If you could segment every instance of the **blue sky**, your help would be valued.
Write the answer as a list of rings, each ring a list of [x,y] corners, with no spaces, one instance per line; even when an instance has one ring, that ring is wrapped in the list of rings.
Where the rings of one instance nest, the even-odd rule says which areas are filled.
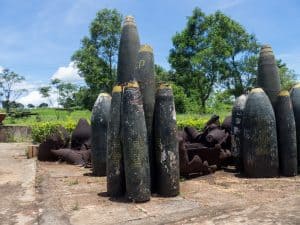
[[[294,0],[198,0],[66,0],[0,0],[0,67],[6,67],[26,77],[27,82],[23,85],[31,92],[39,86],[48,82],[53,77],[65,78],[74,81],[79,79],[76,70],[70,60],[71,55],[80,47],[80,41],[88,32],[88,28],[97,11],[103,8],[116,8],[124,15],[133,15],[136,19],[141,42],[153,45],[156,63],[168,68],[168,63],[167,59],[169,51],[172,46],[171,37],[177,32],[182,30],[187,22],[186,18],[191,15],[193,8],[198,6],[207,14],[220,10],[244,26],[248,32],[255,34],[260,43],[270,43],[277,58],[281,58],[292,69],[300,75],[300,0]],[[27,100],[38,97],[37,92],[34,96],[28,96]]]

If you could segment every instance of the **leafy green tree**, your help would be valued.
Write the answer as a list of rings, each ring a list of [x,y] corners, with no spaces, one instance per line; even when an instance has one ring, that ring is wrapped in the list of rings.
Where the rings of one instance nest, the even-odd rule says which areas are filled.
[[[23,94],[26,93],[26,89],[22,89],[15,87],[20,83],[25,80],[25,77],[18,74],[8,69],[4,69],[0,74],[0,96],[4,96],[4,101],[3,99],[2,104],[5,109],[7,113],[9,113],[11,104],[10,103],[14,101],[18,98]]]
[[[103,9],[96,14],[96,18],[92,22],[89,31],[89,36],[84,37],[81,43],[82,47],[73,54],[72,59],[76,64],[79,70],[79,74],[84,78],[87,85],[90,90],[84,92],[95,99],[101,90],[111,92],[114,83],[116,78],[116,64],[119,42],[120,41],[121,29],[122,15],[115,9]]]
[[[48,104],[46,103],[42,103],[37,107],[42,108],[47,108],[48,106]]]
[[[170,74],[170,72],[166,70],[166,69],[161,66],[157,64],[156,63],[154,68],[155,70],[155,78],[157,83],[166,82],[170,81],[171,77]]]
[[[259,50],[259,46],[254,35],[252,34],[248,34],[244,27],[218,10],[217,12],[207,17],[208,29],[208,39],[210,40],[211,46],[219,56],[223,57],[222,62],[219,67],[218,70],[220,74],[220,80],[232,95],[238,96],[244,93],[254,85],[255,75],[256,77],[257,54]]]
[[[27,103],[27,108],[32,109],[36,107],[32,104],[30,103],[29,103],[28,105]]]
[[[284,90],[290,90],[297,82],[296,77],[296,72],[288,68],[286,64],[281,61],[283,60],[277,60],[278,71],[279,73],[281,84],[281,89]]]
[[[56,93],[58,97],[57,100],[58,104],[62,106],[62,107],[66,109],[70,109],[71,107],[75,106],[75,93],[76,93],[78,89],[77,85],[70,83],[64,82],[58,79],[55,79],[51,80],[51,84],[49,86],[41,87],[39,90],[41,95],[44,97],[49,99],[49,103],[53,106],[53,103],[51,99],[51,92],[52,92]]]
[[[196,98],[200,103],[203,113],[205,110],[206,102],[213,90],[213,86],[218,79],[218,71],[217,69],[220,63],[220,59],[217,54],[216,50],[212,48],[208,36],[207,17],[199,8],[195,8],[191,17],[189,17],[186,28],[181,32],[176,34],[173,38],[173,47],[170,52],[169,61],[173,70],[174,70],[172,79],[179,85],[183,87],[188,97]]]
[[[186,28],[181,32],[176,34],[173,38],[173,47],[170,52],[169,61],[174,72],[175,82],[183,87],[188,97],[192,97],[199,100],[202,110],[205,111],[206,106],[206,102],[217,84],[226,88],[231,95],[238,96],[246,91],[253,86],[255,79],[257,63],[257,55],[259,46],[254,35],[248,34],[244,28],[238,23],[219,11],[211,15],[206,16],[199,8],[195,8],[191,17],[189,17]]]
[[[45,87],[40,87],[39,89],[39,93],[41,94],[43,98],[47,98],[50,105],[53,107],[53,103],[52,101],[50,91],[51,93],[51,86],[43,86]],[[48,103],[47,106],[48,108]]]

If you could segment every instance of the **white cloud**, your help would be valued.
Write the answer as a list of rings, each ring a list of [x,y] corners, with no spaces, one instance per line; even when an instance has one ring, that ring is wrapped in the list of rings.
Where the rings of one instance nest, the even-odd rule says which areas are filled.
[[[67,82],[81,82],[84,80],[83,78],[79,76],[78,72],[78,68],[76,66],[74,62],[70,62],[68,66],[64,67],[64,66],[58,68],[56,72],[52,75],[51,79],[58,79]]]
[[[49,103],[49,99],[45,98],[43,98],[39,91],[35,90],[30,92],[27,95],[20,98],[17,101],[21,103],[26,106],[29,104],[33,104],[33,105],[37,106],[42,103],[47,103],[51,108],[51,105]],[[57,107],[57,94],[53,93],[52,92],[50,99],[52,102],[54,107]]]
[[[0,74],[4,69],[4,67],[0,65]]]

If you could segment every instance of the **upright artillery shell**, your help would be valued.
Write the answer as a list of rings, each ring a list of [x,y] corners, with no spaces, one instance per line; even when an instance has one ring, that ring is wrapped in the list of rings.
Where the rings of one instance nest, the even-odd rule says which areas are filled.
[[[242,142],[244,171],[247,176],[252,177],[274,177],[278,175],[278,170],[279,164],[278,160],[277,137],[275,115],[269,99],[261,88],[255,88],[250,92],[245,106],[243,118],[243,137]]]
[[[124,89],[122,105],[122,120],[121,124],[122,128],[122,144],[123,150],[127,197],[135,202],[144,202],[150,200],[151,191],[150,190],[150,174],[149,159],[147,141],[147,132],[144,113],[141,93],[137,82],[130,82]]]
[[[110,112],[110,119],[108,124],[107,149],[107,189],[109,196],[113,197],[117,197],[122,196],[125,192],[125,180],[122,150],[121,145],[121,126],[120,128],[121,120],[121,112],[122,90],[122,86],[116,86],[113,88]]]
[[[124,21],[121,34],[119,49],[118,61],[117,74],[117,82],[119,83],[123,83],[128,82],[133,80],[134,71],[136,63],[138,52],[140,47],[140,43],[136,25],[134,19],[135,18],[131,16],[127,16]]]
[[[235,157],[236,161],[236,165],[238,169],[242,171],[243,170],[242,149],[242,131],[243,133],[242,127],[242,123],[245,105],[247,100],[247,96],[245,95],[240,95],[236,100],[233,107],[232,112],[232,119],[231,132],[232,136],[231,141],[231,149],[233,157]]]
[[[111,96],[106,93],[100,93],[94,105],[92,112],[91,120],[92,136],[92,149],[91,147],[92,158],[93,174],[97,176],[106,176],[106,163],[107,141],[107,127],[109,119],[109,114],[111,102]]]
[[[154,123],[155,147],[156,175],[157,185],[157,193],[163,196],[175,196],[179,194],[179,153],[177,140],[176,135],[176,114],[175,110],[174,99],[171,87],[166,85],[161,85],[158,90],[156,94],[155,115]]]
[[[297,173],[297,150],[296,131],[294,115],[292,105],[288,91],[281,91],[277,99],[275,110],[277,130],[278,144],[279,162],[279,166],[281,174],[285,176],[295,176]]]
[[[276,100],[281,88],[280,84],[280,80],[277,66],[274,54],[273,53],[271,46],[267,45],[263,45],[261,49],[259,58],[258,63],[257,85],[263,89],[268,96],[270,100],[273,107],[274,109],[276,101]]]
[[[296,130],[297,146],[297,150],[298,168],[298,173],[300,173],[300,84],[296,84],[292,89],[290,94],[292,102],[294,114],[296,126]]]
[[[142,95],[144,112],[145,116],[147,131],[147,137],[149,152],[150,171],[151,177],[151,188],[153,191],[155,182],[154,173],[154,162],[153,137],[152,139],[153,133],[153,121],[155,102],[155,90],[154,61],[153,52],[152,48],[148,45],[142,45],[139,51],[138,56],[135,72],[135,77],[139,83],[140,89]]]

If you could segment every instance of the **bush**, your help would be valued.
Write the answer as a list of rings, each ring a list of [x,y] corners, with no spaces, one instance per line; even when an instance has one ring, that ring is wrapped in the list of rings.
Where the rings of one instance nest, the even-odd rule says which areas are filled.
[[[199,119],[193,118],[186,118],[182,119],[177,119],[177,125],[178,129],[183,129],[183,128],[188,126],[193,127],[199,130],[203,129],[207,121],[208,121],[207,118],[197,118]]]
[[[32,133],[32,138],[33,142],[37,143],[41,143],[42,142],[50,135],[57,132],[59,127],[64,127],[70,134],[75,128],[77,123],[75,121],[68,119],[67,121],[63,122],[59,121],[51,122],[45,122],[33,123],[35,124],[31,125]]]

